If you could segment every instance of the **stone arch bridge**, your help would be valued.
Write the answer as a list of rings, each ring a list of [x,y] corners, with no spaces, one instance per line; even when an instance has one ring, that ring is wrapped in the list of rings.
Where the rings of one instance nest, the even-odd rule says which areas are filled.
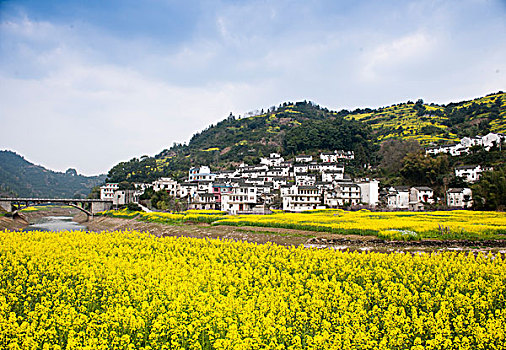
[[[113,204],[113,200],[91,199],[65,199],[57,198],[59,199],[51,198],[0,198],[0,207],[7,211],[16,215],[20,210],[29,206],[43,204],[59,204],[72,206],[82,211],[87,214],[88,218],[99,212],[111,209]]]

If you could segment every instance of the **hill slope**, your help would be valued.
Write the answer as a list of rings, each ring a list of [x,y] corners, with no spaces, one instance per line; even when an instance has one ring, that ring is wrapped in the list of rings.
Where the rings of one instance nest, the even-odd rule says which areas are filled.
[[[88,177],[77,174],[75,170],[70,169],[65,173],[52,171],[40,166],[32,164],[19,155],[11,151],[0,151],[0,195],[7,196],[33,197],[44,198],[61,198],[86,197],[93,187],[104,182],[106,175]]]
[[[506,93],[498,92],[475,100],[443,105],[427,104],[420,100],[415,103],[408,102],[378,109],[366,109],[331,111],[309,102],[285,103],[264,113],[246,118],[238,119],[231,115],[222,121],[194,135],[188,144],[176,144],[153,157],[134,158],[127,162],[121,162],[109,171],[108,180],[117,182],[125,180],[131,182],[152,181],[161,176],[184,177],[188,169],[194,165],[209,165],[215,170],[234,167],[242,162],[255,163],[259,158],[272,152],[281,152],[285,157],[300,153],[316,154],[320,151],[339,149],[352,150],[356,153],[356,166],[366,163],[375,163],[378,146],[382,141],[393,138],[416,139],[423,145],[436,142],[442,143],[458,141],[462,136],[471,136],[493,132],[506,132]]]
[[[358,120],[371,126],[379,142],[391,138],[417,139],[421,144],[448,142],[454,142],[465,136],[483,135],[489,132],[497,132],[502,133],[506,132],[506,93],[498,92],[477,99],[444,105],[426,104],[421,100],[399,104],[374,110],[359,110],[349,113],[345,118]]]

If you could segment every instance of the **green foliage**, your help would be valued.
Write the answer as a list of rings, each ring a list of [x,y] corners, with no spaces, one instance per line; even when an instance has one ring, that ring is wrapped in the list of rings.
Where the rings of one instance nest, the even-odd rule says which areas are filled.
[[[482,173],[480,180],[472,186],[474,207],[481,210],[506,210],[506,169],[504,166],[499,169]]]
[[[90,199],[100,199],[100,186],[94,186],[91,191],[88,195],[87,198]]]
[[[139,206],[138,204],[131,202],[133,203],[128,203],[127,205],[127,209],[130,211],[142,211],[142,210]]]
[[[421,147],[418,141],[414,140],[392,139],[385,141],[381,144],[380,149],[378,153],[380,160],[380,167],[385,171],[389,173],[395,173],[399,171],[402,166],[402,161],[408,153],[416,153],[421,151]]]
[[[35,197],[42,198],[75,198],[73,197],[85,198],[95,186],[102,184],[105,179],[105,175],[87,177],[76,173],[74,169],[70,169],[65,173],[52,171],[26,161],[23,157],[11,151],[0,151],[0,193],[6,196]]]
[[[371,132],[371,128],[366,125],[356,121],[350,121],[340,117],[330,117],[322,120],[308,120],[303,122],[299,127],[289,130],[286,134],[284,141],[284,149],[285,153],[293,155],[309,151],[330,150],[342,149],[347,151],[354,150],[357,161],[361,163],[369,163],[373,152],[373,146]]]
[[[421,185],[434,186],[442,183],[442,177],[450,171],[448,157],[445,155],[438,156],[437,158],[427,157],[421,152],[416,153],[410,153],[403,159],[402,166],[400,173],[408,183],[406,184],[415,185]]]

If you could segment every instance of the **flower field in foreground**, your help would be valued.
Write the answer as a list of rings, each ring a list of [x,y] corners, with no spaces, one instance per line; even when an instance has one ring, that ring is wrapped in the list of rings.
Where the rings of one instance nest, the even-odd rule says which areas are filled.
[[[172,224],[186,221],[205,222],[217,225],[252,226],[274,227],[346,234],[374,235],[388,239],[410,240],[424,238],[461,239],[506,239],[506,213],[502,212],[468,211],[464,210],[423,212],[371,212],[366,210],[356,211],[332,210],[319,210],[300,213],[294,213],[276,212],[270,215],[238,215],[234,216],[201,212],[195,210],[182,213],[158,213],[130,212],[122,210],[105,212],[104,215],[120,217],[138,217],[139,220]]]
[[[227,241],[186,238],[157,238],[151,235],[132,231],[98,233],[74,232],[16,232],[2,231],[0,238],[0,348],[5,349],[418,349],[506,349],[506,262],[498,256],[470,255],[450,253],[412,255],[406,254],[354,253]]]

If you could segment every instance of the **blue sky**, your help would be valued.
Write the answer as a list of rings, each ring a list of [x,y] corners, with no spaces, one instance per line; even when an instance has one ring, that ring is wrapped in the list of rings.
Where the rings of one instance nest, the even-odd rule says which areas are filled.
[[[506,2],[494,0],[424,1],[287,1],[178,1],[174,0],[120,1],[0,1],[0,149],[12,149],[43,166],[62,171],[71,166],[88,175],[107,172],[117,162],[146,154],[153,155],[176,142],[187,142],[193,134],[233,113],[237,115],[289,101],[310,100],[332,109],[384,106],[421,98],[428,102],[444,103],[477,97],[506,88]]]

